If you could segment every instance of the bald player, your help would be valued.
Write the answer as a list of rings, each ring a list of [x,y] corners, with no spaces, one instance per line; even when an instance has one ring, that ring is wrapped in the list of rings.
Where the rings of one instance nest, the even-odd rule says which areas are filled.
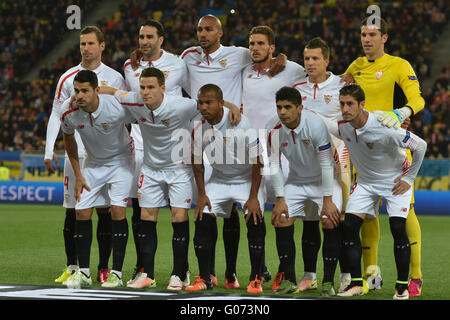
[[[223,34],[222,25],[219,19],[212,15],[206,15],[199,20],[197,27],[197,36],[199,45],[188,48],[182,53],[181,58],[185,61],[188,71],[188,86],[187,91],[191,97],[195,97],[200,87],[208,83],[214,84],[218,86],[222,89],[224,99],[233,103],[238,106],[241,104],[242,86],[242,79],[241,74],[243,69],[252,62],[250,52],[248,48],[229,46],[223,46],[220,42]],[[230,218],[224,219],[223,239],[224,240],[226,260],[225,285],[226,288],[240,288],[236,275],[236,264],[240,233],[240,229],[239,218],[236,206],[233,206],[232,212]],[[276,74],[282,70],[286,63],[286,56],[281,54],[277,58],[270,71],[271,74]],[[205,161],[205,179],[208,180],[211,170]],[[264,275],[266,281],[270,280],[270,273],[265,272]]]

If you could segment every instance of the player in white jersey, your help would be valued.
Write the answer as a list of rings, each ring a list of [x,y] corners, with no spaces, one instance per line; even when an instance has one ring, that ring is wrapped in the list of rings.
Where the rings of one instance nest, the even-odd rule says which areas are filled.
[[[121,74],[101,62],[101,56],[105,46],[104,38],[102,32],[96,26],[87,26],[81,30],[80,37],[80,50],[82,58],[80,64],[71,68],[64,73],[60,78],[57,85],[52,110],[47,128],[46,144],[44,162],[49,172],[53,173],[52,159],[57,163],[56,155],[53,153],[54,145],[60,129],[62,115],[61,110],[62,103],[74,94],[73,79],[80,70],[91,70],[95,72],[98,78],[100,84],[113,86],[119,88],[125,89],[125,83]],[[63,231],[65,250],[67,258],[67,264],[61,276],[54,281],[60,283],[65,281],[77,267],[75,242],[73,237],[75,225],[75,207],[76,201],[71,190],[73,189],[75,181],[73,170],[66,154],[64,166],[64,200],[63,205],[66,209],[66,214]],[[108,262],[111,252],[111,216],[108,208],[97,208],[98,217],[97,236],[99,251],[98,279],[102,284],[105,280],[108,272]],[[78,131],[74,133],[78,146],[79,157],[81,161],[85,156],[85,152],[83,144],[79,137]]]
[[[284,86],[292,86],[296,83],[303,81],[306,76],[304,68],[296,63],[288,60],[284,69],[275,75],[272,75],[269,71],[274,62],[273,54],[275,50],[275,37],[271,28],[267,26],[256,26],[250,30],[249,37],[249,47],[252,63],[246,66],[242,73],[242,86],[243,84],[241,110],[248,118],[253,128],[265,131],[266,123],[276,115],[275,100],[275,94],[277,90]],[[266,203],[275,204],[275,199],[273,189],[270,184],[270,175],[265,174],[263,182],[266,195]],[[267,153],[265,149],[265,134],[260,137],[261,141],[261,145],[264,150],[262,155],[267,172],[268,170],[268,164]],[[281,160],[283,173],[286,180],[289,168],[288,160],[282,155]]]
[[[160,69],[165,74],[165,94],[182,96],[182,86],[183,88],[187,74],[187,70],[184,61],[178,57],[166,51],[161,48],[164,40],[164,28],[162,24],[155,20],[148,20],[143,23],[139,30],[139,49],[142,55],[138,62],[138,67],[134,70],[131,64],[131,59],[125,61],[124,68],[125,80],[129,91],[140,92],[139,78],[143,70],[150,67],[154,67]],[[132,227],[136,250],[137,260],[136,266],[130,281],[127,282],[130,283],[138,276],[142,266],[142,259],[139,244],[140,242],[137,236],[139,227],[141,213],[137,197],[138,187],[137,181],[140,175],[143,159],[143,144],[141,132],[138,124],[131,124],[131,134],[135,143],[136,166],[134,184],[130,195],[133,204]],[[185,284],[190,284],[188,260],[186,262],[186,273],[181,279]],[[187,221],[179,223],[173,223],[173,228],[186,228]]]
[[[81,285],[88,285],[92,283],[89,266],[92,237],[92,213],[94,207],[111,207],[112,225],[112,237],[113,267],[102,287],[118,287],[122,285],[122,269],[128,237],[128,225],[126,217],[126,209],[128,202],[128,195],[131,188],[134,168],[134,144],[126,126],[132,119],[130,114],[111,96],[98,94],[98,79],[94,71],[82,70],[75,77],[73,83],[77,108],[71,108],[69,99],[64,102],[61,128],[64,134],[64,144],[75,175],[75,186],[73,191],[77,202],[75,208],[76,212],[75,237],[77,257],[79,264],[79,269],[64,282],[68,287],[77,287]],[[77,144],[74,134],[77,130],[85,147],[87,156],[83,167],[79,164]]]
[[[267,123],[268,136],[267,140],[272,179],[272,184],[277,200],[273,210],[272,221],[275,227],[278,255],[280,259],[279,271],[287,281],[283,281],[272,287],[275,292],[289,293],[298,291],[295,273],[294,223],[296,219],[305,217],[305,206],[312,204],[318,205],[318,211],[324,229],[331,229],[338,226],[341,213],[333,201],[334,175],[333,159],[328,131],[322,119],[314,113],[303,108],[301,103],[302,99],[300,92],[291,87],[283,87],[276,92],[276,106],[278,115]],[[284,154],[289,162],[289,174],[286,183],[279,166],[279,153]]]
[[[304,80],[296,83],[293,87],[300,91],[304,108],[315,112],[325,119],[325,123],[336,123],[342,119],[339,103],[339,91],[345,84],[339,76],[327,71],[330,55],[330,49],[325,41],[318,37],[310,40],[306,45],[303,53],[305,66],[308,77]],[[316,264],[321,242],[321,237],[318,218],[315,205],[307,209],[307,215],[303,221],[302,250],[304,265],[304,274],[299,284],[300,291],[317,288],[316,275]],[[335,176],[337,188],[334,188],[333,200],[341,211],[345,211],[345,205],[351,185],[351,167],[348,152],[342,140],[330,134],[335,164]],[[323,251],[324,275],[322,295],[330,295],[334,294],[333,282],[336,265],[335,257],[339,251],[342,223],[338,229],[324,229]],[[350,274],[345,267],[345,263],[340,259],[341,276],[340,274],[341,283],[340,290],[346,287],[350,281]]]
[[[260,187],[261,177],[261,165],[258,160],[259,140],[256,130],[252,130],[247,118],[243,116],[239,125],[232,125],[228,116],[228,110],[223,108],[223,98],[221,89],[213,84],[208,84],[201,87],[198,94],[198,107],[201,114],[192,121],[193,169],[198,191],[198,199],[196,203],[194,246],[199,265],[200,274],[194,284],[185,288],[189,291],[198,291],[214,288],[211,279],[211,259],[213,255],[213,240],[216,236],[217,225],[216,217],[228,217],[231,213],[232,205],[236,202],[241,204],[247,223],[249,252],[250,256],[251,270],[247,292],[252,293],[262,293],[261,279],[264,263],[264,246],[265,228],[263,224],[264,200],[264,193]],[[204,152],[212,167],[212,174],[205,186],[203,159]]]
[[[239,106],[241,104],[242,86],[242,70],[252,61],[249,49],[240,47],[230,46],[223,46],[220,42],[223,32],[220,20],[216,17],[212,15],[205,15],[198,21],[197,30],[197,38],[199,42],[199,46],[190,47],[181,54],[181,58],[185,61],[188,71],[188,86],[187,91],[191,96],[196,97],[199,88],[204,85],[210,83],[215,84],[221,88],[225,100],[229,101]],[[236,265],[240,234],[240,225],[237,207],[233,206],[232,213],[229,218],[224,219],[223,237],[224,241],[226,261],[225,282],[225,287],[230,288],[239,288],[239,284],[235,276],[236,270]],[[273,75],[283,70],[286,64],[286,56],[283,54],[279,54],[269,72]],[[207,180],[211,172],[205,158],[205,176]],[[265,275],[266,280],[270,280],[270,274],[268,271]]]
[[[163,72],[156,68],[150,67],[143,71],[140,78],[140,93],[122,91],[109,87],[105,87],[103,92],[113,93],[121,104],[129,110],[139,124],[144,143],[144,159],[138,183],[138,197],[141,210],[141,221],[139,234],[144,271],[132,282],[127,286],[135,288],[151,287],[156,286],[154,275],[154,259],[157,245],[156,224],[160,207],[168,205],[170,200],[172,215],[172,222],[180,223],[187,222],[188,218],[187,214],[192,202],[192,189],[193,177],[191,167],[185,163],[190,163],[190,150],[184,153],[184,157],[178,157],[175,151],[179,141],[172,138],[179,130],[189,132],[188,127],[190,119],[198,114],[197,101],[179,96],[169,95],[164,94],[164,85],[165,77]],[[189,224],[185,223],[186,228],[174,228],[172,247],[174,264],[168,290],[181,290],[184,284],[181,279],[186,274],[185,265],[187,259],[189,239]],[[233,115],[239,113],[238,107],[233,106]]]
[[[363,295],[361,265],[361,259],[362,251],[359,233],[362,224],[367,215],[371,218],[376,218],[381,197],[385,198],[391,232],[394,240],[394,254],[397,271],[394,299],[409,299],[408,286],[409,269],[411,252],[409,240],[406,231],[406,219],[408,215],[412,192],[412,185],[420,168],[427,146],[426,142],[409,131],[402,129],[387,128],[377,120],[377,115],[364,110],[365,102],[365,93],[359,85],[354,84],[340,89],[340,103],[343,119],[338,124],[337,133],[345,143],[349,151],[352,162],[358,174],[350,193],[344,223],[343,247],[344,255],[350,269],[352,280],[341,296]],[[406,149],[410,149],[413,153],[412,163],[410,164],[406,154]]]

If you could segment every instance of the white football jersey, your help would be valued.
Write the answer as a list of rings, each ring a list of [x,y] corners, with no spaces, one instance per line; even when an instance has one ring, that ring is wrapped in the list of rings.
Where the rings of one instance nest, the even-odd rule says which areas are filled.
[[[262,70],[256,70],[253,64],[248,65],[244,70],[242,74],[243,91],[242,92],[242,104],[241,109],[243,114],[247,116],[253,128],[264,129],[268,121],[277,115],[275,93],[284,86],[292,87],[297,83],[305,81],[306,73],[304,68],[295,62],[287,61],[285,69],[273,77],[269,75],[268,69]]]
[[[82,141],[86,149],[87,157],[84,164],[87,167],[99,165],[103,166],[106,165],[129,164],[130,159],[134,159],[134,144],[125,125],[131,122],[133,119],[130,113],[122,107],[113,96],[107,95],[99,95],[99,104],[97,110],[91,113],[86,112],[78,107],[71,109],[69,107],[69,99],[64,102],[62,108],[63,113],[61,119],[62,123],[61,128],[64,133],[69,134],[79,133]]]
[[[289,174],[286,183],[298,184],[313,183],[321,183],[322,179],[322,170],[321,163],[327,162],[332,166],[332,161],[331,146],[328,131],[322,119],[316,114],[304,108],[301,112],[301,117],[299,125],[294,129],[290,129],[283,125],[277,116],[267,123],[266,128],[268,133],[267,142],[269,155],[278,150],[286,157],[289,162]]]
[[[335,127],[337,122],[342,120],[339,98],[339,91],[345,84],[345,82],[340,82],[341,78],[328,71],[328,78],[324,81],[320,83],[314,83],[310,81],[309,77],[302,81],[296,83],[293,87],[297,89],[301,93],[302,99],[302,105],[306,108],[315,112],[325,119],[325,123],[329,131],[332,130],[331,126]],[[350,171],[350,160],[348,152],[343,143],[342,140],[331,134],[331,138],[334,149],[335,165],[336,172],[345,171]]]
[[[240,123],[235,126],[232,125],[229,119],[229,109],[223,108],[224,112],[221,121],[214,125],[209,124],[200,114],[191,121],[192,133],[193,141],[192,146],[194,155],[201,157],[203,153],[206,155],[209,163],[212,167],[212,171],[210,181],[222,184],[239,184],[251,182],[252,174],[252,165],[256,163],[256,159],[259,154],[259,140],[256,131],[252,129],[246,116],[242,116]]]
[[[134,118],[139,124],[144,144],[144,157],[143,164],[154,170],[173,170],[183,166],[191,160],[190,148],[183,155],[176,154],[172,155],[172,151],[177,149],[181,144],[188,141],[178,141],[181,139],[173,139],[178,131],[181,135],[186,132],[185,136],[178,136],[190,140],[189,121],[198,114],[197,105],[197,101],[179,96],[170,95],[164,94],[163,102],[159,107],[152,111],[144,104],[139,93],[119,90],[115,93],[115,98],[132,114]]]
[[[366,123],[362,128],[356,129],[348,122],[342,121],[338,122],[338,134],[343,140],[349,151],[351,160],[358,174],[358,180],[361,182],[369,183],[393,184],[396,177],[403,176],[408,183],[412,184],[420,168],[421,163],[414,163],[414,156],[413,158],[413,168],[406,155],[406,148],[425,153],[426,147],[426,143],[420,138],[407,130],[401,129],[388,128],[382,125],[377,119],[377,115],[364,111],[368,113],[368,119]]]
[[[224,100],[232,103],[239,107],[241,102],[242,84],[241,72],[251,61],[250,52],[248,48],[229,46],[220,46],[216,51],[210,54],[205,54],[200,46],[191,47],[187,49],[182,53],[181,58],[185,61],[188,71],[189,87],[185,88],[190,96],[196,100],[198,91],[203,85],[210,83],[214,84],[220,87],[223,93]]]
[[[339,95],[339,91],[345,84],[345,82],[340,82],[341,78],[330,72],[326,72],[329,76],[326,80],[320,83],[314,83],[310,82],[309,78],[295,83],[293,87],[297,89],[302,94],[302,103],[305,108],[315,111],[324,117],[332,121],[338,121],[342,119],[340,108]]]
[[[126,60],[124,64],[124,71],[126,84],[129,91],[138,92],[140,88],[139,79],[141,74],[144,69],[151,67],[157,68],[163,72],[165,76],[165,92],[166,94],[182,96],[182,88],[185,87],[185,83],[187,79],[187,69],[184,61],[175,55],[164,50],[162,50],[162,54],[159,59],[152,61],[146,61],[140,60],[138,68],[135,70],[132,69],[130,59]],[[131,136],[134,138],[135,144],[135,148],[139,150],[143,150],[143,144],[142,137],[139,126],[136,124],[132,124]]]
[[[77,73],[82,70],[86,70],[80,64],[71,68],[64,73],[60,78],[57,85],[53,105],[52,112],[49,119],[47,130],[45,154],[44,159],[52,159],[54,146],[57,137],[61,126],[62,106],[63,102],[69,98],[74,94],[73,80]],[[107,85],[125,90],[126,88],[125,81],[122,75],[115,70],[101,63],[99,67],[92,71],[96,73],[98,80],[98,86]],[[85,151],[83,144],[77,132],[74,134],[78,144],[78,151],[80,156],[84,155]]]

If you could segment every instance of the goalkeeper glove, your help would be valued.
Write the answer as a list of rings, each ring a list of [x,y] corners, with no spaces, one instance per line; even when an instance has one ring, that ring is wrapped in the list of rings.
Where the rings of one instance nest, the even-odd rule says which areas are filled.
[[[396,129],[400,128],[401,125],[405,119],[411,116],[412,112],[410,108],[406,106],[399,109],[397,109],[390,111],[374,111],[374,113],[378,115],[378,121],[382,123],[385,126],[390,128],[394,127]]]

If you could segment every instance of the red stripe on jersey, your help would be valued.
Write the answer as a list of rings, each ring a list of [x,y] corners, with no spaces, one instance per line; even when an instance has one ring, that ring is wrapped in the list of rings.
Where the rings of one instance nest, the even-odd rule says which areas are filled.
[[[302,85],[308,83],[306,81],[304,82],[302,82],[294,84],[293,87],[294,88],[297,86]]]
[[[135,103],[131,103],[121,102],[122,105],[127,106],[133,106],[142,107],[145,105],[143,104]]]
[[[281,128],[281,124],[279,124],[273,128],[270,132],[268,138],[268,143],[271,148],[271,141],[272,135],[275,131],[276,130],[280,129]]]
[[[198,122],[198,123],[194,128],[192,131],[191,136],[193,141],[196,143],[194,138],[195,134],[195,130],[196,132],[206,121],[204,118],[203,120]]]
[[[193,50],[189,50],[184,53],[181,58],[184,59],[184,58],[188,53],[195,52],[199,54],[201,54],[201,52],[196,49],[191,49]]]
[[[124,69],[129,65],[131,65],[131,62],[128,62],[124,64],[123,69]]]
[[[64,113],[63,114],[61,118],[61,121],[64,122],[65,117],[69,114],[75,111],[79,110],[79,107],[75,107],[75,108],[69,110]]]
[[[61,93],[63,86],[64,83],[68,78],[77,73],[81,70],[79,69],[77,69],[77,70],[71,73],[64,78],[61,82],[60,86],[58,90],[58,93],[57,98],[60,99]]]
[[[341,136],[340,130],[339,129],[339,125],[346,123],[346,121],[345,120],[342,120],[338,121],[338,135]]]

